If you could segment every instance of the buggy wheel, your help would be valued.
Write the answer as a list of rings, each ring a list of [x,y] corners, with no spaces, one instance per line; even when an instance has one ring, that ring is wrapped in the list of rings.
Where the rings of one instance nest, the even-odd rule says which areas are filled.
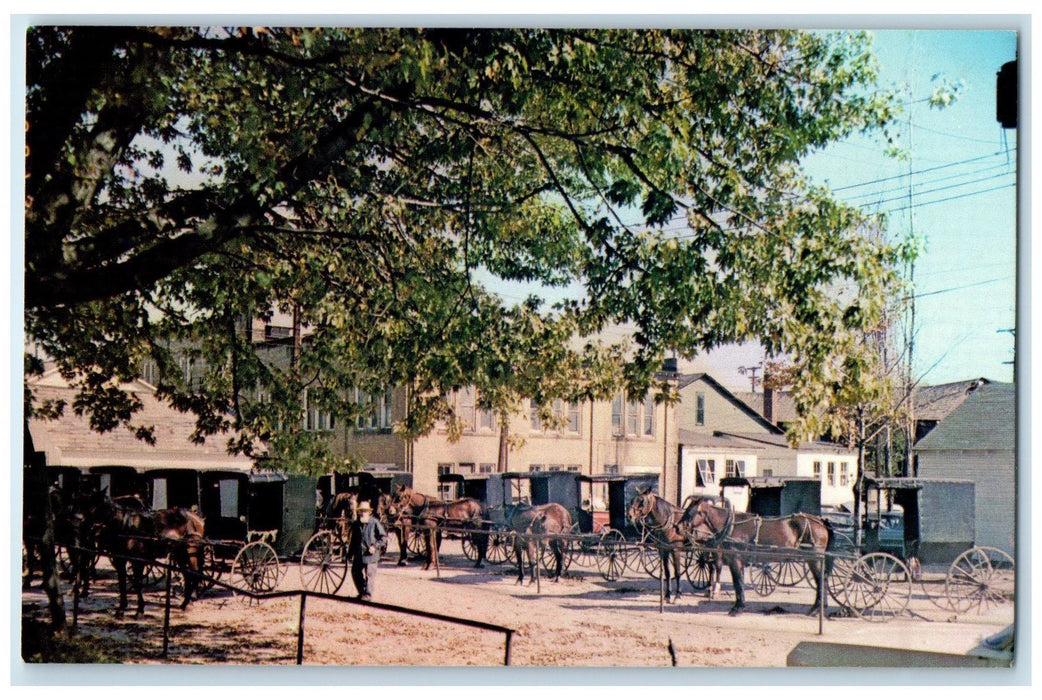
[[[887,622],[906,610],[911,597],[911,577],[905,564],[892,555],[880,552],[875,552],[863,556],[853,564],[852,572],[845,593],[846,604],[856,612],[862,619],[872,622]]]
[[[758,596],[765,597],[773,593],[779,583],[775,578],[775,571],[773,565],[768,562],[757,562],[746,565],[745,569],[749,586]]]
[[[846,596],[846,591],[852,577],[856,560],[855,555],[839,555],[827,554],[831,561],[831,567],[826,579],[826,587],[829,594],[837,604],[843,607],[847,607]]]
[[[222,573],[221,567],[216,558],[215,549],[212,544],[205,544],[202,553],[202,572],[204,577],[199,579],[198,592],[200,595],[210,590],[220,578]]]
[[[409,532],[408,540],[406,544],[409,556],[416,557],[424,556],[426,552],[425,536],[426,532],[413,526]]]
[[[489,541],[486,558],[490,563],[497,564],[503,563],[509,559],[512,546],[509,540],[509,533],[505,531],[494,531],[489,533]]]
[[[955,612],[972,612],[980,614],[993,607],[1014,601],[1015,565],[1012,556],[1002,550],[991,547],[975,547],[961,554],[949,568],[945,586],[949,605]]]
[[[544,543],[540,557],[540,560],[543,567],[543,571],[546,576],[551,577],[556,573],[556,560],[553,549],[554,540],[550,539]],[[571,562],[571,555],[567,541],[559,538],[555,541],[561,550],[562,564],[562,575],[567,571]]]
[[[579,523],[574,523],[571,529],[568,544],[570,555],[570,563],[574,563],[581,568],[592,568],[595,564],[596,541],[595,536],[582,533],[580,529]]]
[[[344,545],[332,531],[324,530],[313,535],[306,544],[302,555],[299,571],[302,586],[308,591],[332,594],[337,592],[343,583],[347,573],[347,557]]]
[[[694,590],[700,593],[708,588],[712,580],[713,566],[712,555],[701,549],[696,548],[687,550],[685,572],[686,577]]]
[[[276,588],[280,574],[279,560],[275,550],[264,541],[255,541],[242,546],[233,563],[230,575],[230,583],[236,596],[246,605],[252,605],[259,601],[255,598],[243,594],[242,590],[257,594],[269,593]]]
[[[477,561],[477,549],[470,533],[465,533],[461,535],[461,545],[464,556],[470,561]]]
[[[657,580],[661,575],[661,556],[659,551],[652,541],[650,531],[645,531],[644,535],[638,546],[638,554],[641,566],[648,575]]]
[[[782,561],[771,564],[771,572],[778,586],[791,587],[795,586],[804,580],[808,574],[808,568],[805,562],[801,561]]]
[[[625,540],[622,533],[608,527],[601,536],[597,554],[597,563],[598,569],[604,579],[608,581],[618,580],[626,569],[627,557]]]

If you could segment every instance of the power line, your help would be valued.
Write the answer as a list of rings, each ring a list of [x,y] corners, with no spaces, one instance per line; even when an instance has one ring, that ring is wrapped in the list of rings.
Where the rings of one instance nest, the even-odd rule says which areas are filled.
[[[907,205],[886,210],[884,213],[893,213],[918,207],[922,207],[964,198],[1015,187],[1015,183],[1005,185],[976,191],[950,197],[933,200],[925,202],[920,202],[913,205]]]
[[[833,193],[894,180],[899,179],[903,179],[911,175],[917,175],[921,174],[958,166],[1000,156],[1005,156],[1004,152],[1000,151],[994,153],[963,160],[930,167],[908,173],[886,177],[845,186],[833,189]]]

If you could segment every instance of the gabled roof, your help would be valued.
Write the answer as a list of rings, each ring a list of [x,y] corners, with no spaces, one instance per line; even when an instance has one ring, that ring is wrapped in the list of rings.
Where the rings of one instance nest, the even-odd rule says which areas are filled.
[[[714,433],[698,432],[687,429],[679,429],[677,436],[678,443],[682,445],[703,448],[710,448],[762,452],[769,446],[753,444],[746,441],[739,442],[724,435]]]
[[[912,392],[914,411],[914,415],[917,420],[925,420],[942,421],[953,411],[964,402],[969,395],[990,381],[984,378],[975,379],[929,386],[918,386]]]
[[[683,389],[701,380],[709,385],[728,401],[745,414],[764,428],[771,434],[784,435],[784,431],[776,425],[766,420],[759,411],[750,406],[706,373],[683,374],[678,377],[678,390]]]
[[[152,468],[217,469],[249,471],[254,463],[250,458],[228,454],[225,448],[225,438],[219,435],[210,437],[204,444],[195,444],[189,438],[195,427],[195,416],[177,411],[155,397],[155,388],[141,380],[121,385],[121,389],[133,393],[144,405],[134,417],[134,424],[154,426],[156,445],[150,445],[138,439],[128,430],[121,428],[105,433],[99,433],[91,429],[86,416],[77,416],[71,406],[77,390],[68,384],[55,369],[28,383],[38,400],[65,400],[66,406],[62,416],[54,420],[33,419],[28,423],[34,449],[44,453],[48,466],[69,466],[83,468],[102,466],[128,466],[140,469]]]
[[[983,385],[971,394],[913,448],[917,451],[958,450],[1016,450],[1016,393],[1014,384],[990,382]]]
[[[784,435],[770,435],[739,433],[730,433],[723,431],[715,431],[713,435],[761,444],[770,447],[792,449]],[[806,452],[824,452],[836,454],[847,454],[854,451],[845,445],[823,441],[814,440],[800,443],[795,449]]]

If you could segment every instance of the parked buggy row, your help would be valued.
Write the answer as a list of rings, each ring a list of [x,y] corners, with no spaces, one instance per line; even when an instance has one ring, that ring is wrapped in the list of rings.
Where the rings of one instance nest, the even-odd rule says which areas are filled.
[[[716,585],[724,562],[742,561],[731,577],[740,604],[743,589],[760,596],[807,582],[817,586],[816,565],[820,561],[825,590],[833,601],[869,621],[886,621],[906,611],[915,585],[937,606],[956,612],[982,611],[1012,599],[1015,573],[1014,558],[998,548],[974,546],[973,485],[968,482],[907,479],[866,479],[858,515],[820,507],[820,485],[810,479],[724,479],[719,496],[698,498],[676,507],[681,513],[698,501],[720,511],[729,507],[729,496],[743,490],[748,514],[731,515],[732,519],[757,518],[757,535],[764,521],[801,514],[828,524],[830,544],[819,552],[808,539],[791,546],[770,546],[762,537],[740,543],[723,525],[719,532],[686,532],[681,540],[665,541],[646,520],[626,512],[638,496],[658,491],[658,474],[584,475],[571,472],[513,472],[473,476],[443,475],[440,480],[446,500],[470,499],[483,505],[480,515],[457,519],[395,504],[396,495],[411,490],[411,475],[393,470],[327,475],[315,483],[265,471],[136,470],[110,467],[55,471],[55,488],[68,489],[87,483],[114,498],[136,497],[152,508],[187,507],[203,517],[206,525],[202,590],[221,580],[234,590],[265,594],[277,588],[288,560],[299,559],[300,584],[309,591],[336,593],[347,577],[350,521],[359,500],[370,501],[399,537],[402,560],[411,555],[438,566],[437,549],[443,538],[458,539],[464,556],[477,565],[515,562],[523,579],[525,557],[552,577],[577,569],[596,570],[605,581],[617,581],[629,571],[660,579],[684,578],[695,592]],[[566,512],[563,529],[520,516],[556,503]]]

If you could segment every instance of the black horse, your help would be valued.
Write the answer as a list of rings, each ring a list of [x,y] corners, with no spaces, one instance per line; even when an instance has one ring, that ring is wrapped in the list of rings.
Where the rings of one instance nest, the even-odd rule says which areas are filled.
[[[139,508],[138,504],[112,501],[104,490],[94,493],[84,511],[85,520],[91,530],[99,548],[108,556],[116,571],[119,585],[119,603],[115,615],[122,616],[128,606],[127,591],[127,567],[129,563],[131,574],[131,582],[137,596],[137,616],[144,614],[144,569],[147,564],[165,556],[182,572],[185,584],[182,609],[186,608],[199,584],[202,568],[205,530],[203,518],[188,510],[178,508],[156,511]]]

